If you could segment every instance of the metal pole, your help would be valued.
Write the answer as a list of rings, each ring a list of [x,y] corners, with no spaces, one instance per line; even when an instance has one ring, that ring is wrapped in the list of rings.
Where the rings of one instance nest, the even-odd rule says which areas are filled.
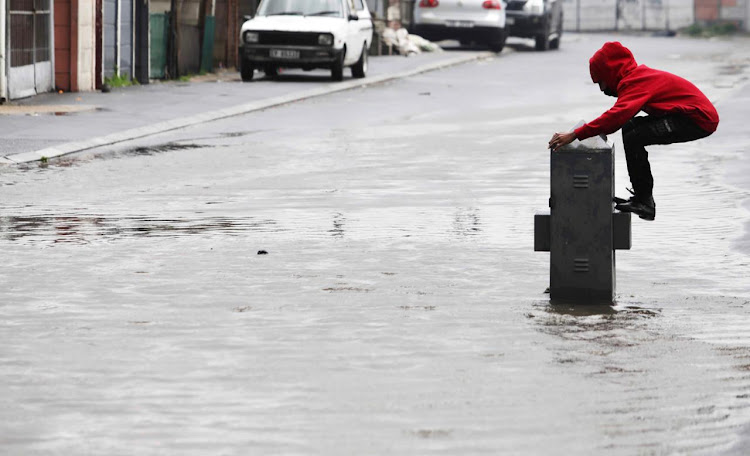
[[[121,41],[121,0],[116,0],[115,17],[116,34],[115,35],[115,61],[114,76],[120,76],[121,51],[120,47]]]
[[[7,7],[6,0],[0,0],[0,103],[4,103],[7,99],[7,74],[6,70],[8,61],[6,57],[7,47],[6,35]]]

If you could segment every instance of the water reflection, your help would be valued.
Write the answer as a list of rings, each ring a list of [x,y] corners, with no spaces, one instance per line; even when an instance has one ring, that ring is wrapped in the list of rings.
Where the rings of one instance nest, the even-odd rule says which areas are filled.
[[[564,351],[578,359],[586,359],[592,356],[597,357],[622,347],[636,346],[656,336],[647,330],[653,325],[647,320],[661,316],[661,309],[628,305],[624,306],[560,304],[540,303],[534,307],[539,311],[527,314],[527,318],[532,319],[540,332],[557,337],[573,345],[567,345]]]
[[[249,231],[264,232],[279,232],[284,230],[280,228],[275,220],[247,218],[227,218],[219,217],[196,219],[179,218],[163,219],[147,217],[111,217],[84,215],[78,216],[60,216],[32,215],[30,216],[10,216],[0,217],[0,239],[11,241],[66,243],[87,243],[93,240],[108,240],[132,237],[149,237],[162,236],[171,237],[201,234],[212,234],[235,235]]]
[[[565,315],[576,317],[583,317],[599,315],[614,315],[618,313],[614,306],[610,305],[581,305],[561,303],[550,303],[545,310],[550,314]]]

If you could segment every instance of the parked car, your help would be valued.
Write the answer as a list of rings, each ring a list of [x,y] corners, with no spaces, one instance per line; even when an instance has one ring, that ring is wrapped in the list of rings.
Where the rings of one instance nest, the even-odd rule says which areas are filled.
[[[553,49],[558,49],[563,31],[563,11],[562,0],[508,0],[506,11],[507,17],[507,24],[510,36],[525,38],[531,38],[535,40],[535,49],[542,51]]]
[[[432,41],[451,39],[460,41],[462,45],[467,45],[473,42],[486,45],[494,52],[501,52],[506,42],[506,14],[502,0],[420,0],[415,7],[411,33],[415,34]]]
[[[353,77],[364,78],[368,69],[368,51],[372,38],[373,27],[369,10],[363,0],[261,0],[256,16],[242,24],[240,35],[240,72],[243,81],[251,81],[256,69],[262,70],[270,77],[276,76],[280,67],[310,70],[317,68],[331,69],[332,80],[343,80],[343,69],[350,66]]]

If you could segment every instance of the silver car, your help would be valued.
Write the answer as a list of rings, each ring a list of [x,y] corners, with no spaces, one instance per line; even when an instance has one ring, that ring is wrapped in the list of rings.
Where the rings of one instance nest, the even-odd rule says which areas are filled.
[[[459,40],[463,46],[473,42],[486,45],[494,52],[501,52],[507,38],[505,4],[502,0],[421,0],[415,5],[413,26],[410,32],[432,41],[438,41],[448,39]]]

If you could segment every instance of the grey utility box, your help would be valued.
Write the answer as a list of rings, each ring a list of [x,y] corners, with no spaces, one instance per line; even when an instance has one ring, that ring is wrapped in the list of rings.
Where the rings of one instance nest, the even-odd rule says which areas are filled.
[[[631,249],[630,213],[623,213],[614,210],[614,146],[598,135],[583,141],[575,141],[555,152],[551,151],[551,196],[549,201],[550,213],[535,215],[535,251],[550,251],[550,297],[553,302],[563,302],[587,304],[613,304],[615,295],[615,249]]]

